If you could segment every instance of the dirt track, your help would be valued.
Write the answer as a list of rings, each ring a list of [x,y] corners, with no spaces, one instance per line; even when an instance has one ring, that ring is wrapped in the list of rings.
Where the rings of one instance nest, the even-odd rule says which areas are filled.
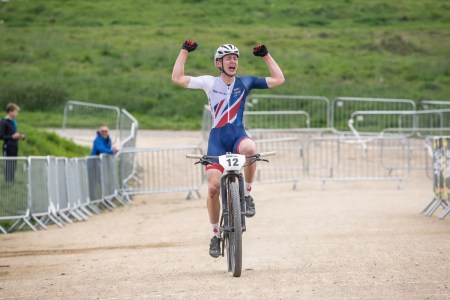
[[[69,225],[62,229],[53,226],[47,231],[16,233],[0,237],[0,299],[60,299],[134,299],[157,298],[261,298],[266,299],[315,298],[442,299],[450,296],[450,219],[440,220],[423,216],[419,213],[431,198],[431,181],[419,176],[407,180],[399,191],[394,183],[329,183],[323,192],[318,182],[302,181],[298,191],[292,191],[290,184],[256,185],[254,191],[257,207],[257,216],[248,222],[248,230],[244,235],[243,273],[241,278],[233,278],[226,270],[226,258],[212,259],[208,254],[209,227],[204,199],[206,189],[201,200],[185,201],[185,193],[148,195],[136,198],[133,204],[95,217],[87,222]],[[187,133],[185,137],[187,144],[194,138]],[[166,135],[157,133],[162,140]],[[157,143],[157,138],[147,144]]]

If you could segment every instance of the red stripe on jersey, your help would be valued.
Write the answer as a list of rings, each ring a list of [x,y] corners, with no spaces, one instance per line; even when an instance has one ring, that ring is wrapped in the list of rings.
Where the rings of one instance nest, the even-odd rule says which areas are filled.
[[[226,112],[225,113],[215,127],[217,127],[216,128],[225,126],[228,122],[229,121],[233,119],[237,114],[239,110],[241,102],[242,102],[242,96],[239,101],[238,101]]]
[[[228,119],[232,120],[237,114],[239,110],[241,102],[242,102],[242,96],[239,101],[236,102],[234,106],[230,109],[230,118]]]
[[[225,99],[222,99],[224,100],[220,100],[222,101],[220,102],[218,107],[215,112],[215,117],[217,118],[218,113],[219,113],[222,106],[225,101]]]

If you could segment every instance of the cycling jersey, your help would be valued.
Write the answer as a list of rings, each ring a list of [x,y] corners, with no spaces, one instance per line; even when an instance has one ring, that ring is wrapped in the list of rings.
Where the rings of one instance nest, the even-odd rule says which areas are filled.
[[[195,89],[203,89],[208,97],[212,118],[212,127],[208,143],[208,150],[207,155],[216,156],[222,155],[227,152],[238,153],[240,142],[249,137],[245,131],[243,123],[243,116],[245,108],[246,99],[249,93],[253,89],[267,89],[268,87],[266,79],[252,76],[235,77],[234,82],[230,85],[225,84],[220,77],[206,76],[191,77],[188,88]],[[222,171],[224,170],[217,164],[213,167]],[[207,169],[212,167],[209,165]]]

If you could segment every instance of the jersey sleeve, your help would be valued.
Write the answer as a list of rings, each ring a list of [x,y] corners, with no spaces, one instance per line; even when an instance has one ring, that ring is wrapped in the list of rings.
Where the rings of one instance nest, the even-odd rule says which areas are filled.
[[[245,85],[247,86],[248,90],[255,89],[269,89],[266,78],[257,77],[253,76],[246,76],[241,78]]]
[[[187,88],[192,89],[202,89],[207,93],[210,89],[211,88],[214,81],[214,77],[212,76],[208,76],[204,75],[206,76],[192,77],[191,76],[190,81],[187,87]]]

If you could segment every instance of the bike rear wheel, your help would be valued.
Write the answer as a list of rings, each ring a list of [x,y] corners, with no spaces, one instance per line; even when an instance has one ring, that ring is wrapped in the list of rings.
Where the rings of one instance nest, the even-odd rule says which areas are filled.
[[[229,271],[231,271],[234,277],[240,277],[242,269],[242,240],[241,205],[240,200],[239,187],[236,182],[231,182],[229,186],[229,196],[228,200],[229,206],[229,225],[232,230],[229,234],[227,252],[228,255]]]

